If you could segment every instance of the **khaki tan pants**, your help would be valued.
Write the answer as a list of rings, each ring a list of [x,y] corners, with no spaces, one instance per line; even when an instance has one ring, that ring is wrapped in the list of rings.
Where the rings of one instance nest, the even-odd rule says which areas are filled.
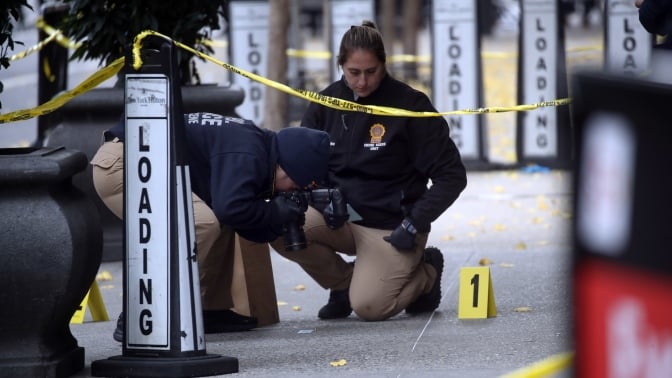
[[[284,257],[296,262],[323,288],[337,290],[350,288],[349,293],[352,308],[359,317],[365,320],[384,320],[401,312],[420,295],[430,291],[436,277],[436,271],[429,264],[421,263],[428,234],[423,234],[416,237],[417,248],[411,252],[401,252],[382,239],[391,231],[363,227],[349,222],[337,230],[332,230],[327,227],[322,215],[312,207],[308,209],[304,228],[308,245],[306,249],[290,252],[285,252],[282,238],[272,243],[273,248]],[[348,263],[341,254],[357,257],[354,266]]]
[[[217,310],[235,308],[240,313],[258,317],[260,326],[278,322],[277,302],[270,261],[268,245],[250,242],[240,238],[227,226],[221,227],[210,207],[196,195],[192,193],[202,304],[204,310]],[[92,159],[94,188],[103,202],[120,219],[123,215],[123,143],[112,141],[103,144]],[[251,256],[244,265],[241,256],[249,251],[261,261],[254,273],[246,273],[246,266],[255,266]],[[246,282],[238,283],[237,298],[232,298],[232,277],[256,282]],[[234,273],[234,265],[241,269],[239,273]],[[239,263],[234,264],[234,258],[238,254]],[[237,248],[241,252],[235,253],[237,245],[245,248]]]

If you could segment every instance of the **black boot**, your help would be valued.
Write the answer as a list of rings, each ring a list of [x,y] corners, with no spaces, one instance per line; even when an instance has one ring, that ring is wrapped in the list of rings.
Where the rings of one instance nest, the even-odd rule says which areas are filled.
[[[257,318],[239,314],[231,310],[204,310],[203,313],[204,329],[204,333],[208,334],[215,333],[234,332],[247,331],[257,327],[258,326],[258,322]]]
[[[441,299],[441,278],[443,271],[444,261],[443,256],[440,250],[434,247],[427,247],[424,252],[424,262],[433,266],[437,274],[434,283],[430,292],[419,296],[416,300],[407,307],[405,311],[409,314],[416,314],[433,311],[439,306]]]
[[[328,303],[319,310],[318,317],[322,319],[334,319],[347,317],[351,314],[352,310],[349,299],[349,287],[348,289],[338,290],[331,290]]]
[[[248,331],[258,326],[258,320],[254,317],[250,317],[238,314],[231,310],[203,310],[204,333],[209,334],[216,333],[233,332]],[[124,316],[122,311],[119,316],[113,336],[114,340],[119,342],[123,342],[124,332]]]

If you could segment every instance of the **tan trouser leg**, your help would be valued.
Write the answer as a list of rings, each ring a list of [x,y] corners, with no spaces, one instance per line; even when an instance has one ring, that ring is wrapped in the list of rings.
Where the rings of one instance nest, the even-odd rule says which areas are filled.
[[[416,237],[417,248],[412,252],[401,252],[382,239],[390,234],[390,230],[381,230],[353,225],[351,227],[357,247],[357,256],[350,289],[350,299],[353,310],[358,316],[366,320],[383,320],[395,315],[402,311],[420,295],[430,290],[434,281],[436,274],[433,268],[426,264],[421,263],[427,238],[427,233]]]
[[[299,251],[285,252],[283,238],[278,239],[272,243],[272,247],[280,254],[288,259],[298,263],[321,287],[328,289],[341,290],[349,287],[352,274],[352,267],[336,251],[354,256],[355,252],[355,246],[349,223],[337,230],[332,230],[327,227],[321,214],[313,208],[309,208],[306,214],[306,222],[304,227],[307,243],[307,248]]]
[[[234,240],[235,233],[227,226],[221,227],[212,210],[196,195],[192,194],[194,206],[194,220],[195,224],[202,305],[203,310],[221,310],[233,308],[233,303],[231,295],[231,287],[233,274]]]
[[[304,228],[309,246],[304,250],[292,252],[285,252],[283,246],[285,240],[281,238],[272,243],[273,248],[284,257],[296,262],[322,287],[337,290],[349,287],[351,306],[358,316],[366,320],[384,320],[399,313],[422,294],[430,290],[436,277],[436,271],[427,264],[421,263],[428,234],[423,234],[416,237],[417,248],[412,252],[401,252],[382,239],[392,233],[388,230],[379,230],[348,223],[338,230],[332,230],[327,227],[321,214],[309,207]],[[356,256],[354,270],[337,252]]]

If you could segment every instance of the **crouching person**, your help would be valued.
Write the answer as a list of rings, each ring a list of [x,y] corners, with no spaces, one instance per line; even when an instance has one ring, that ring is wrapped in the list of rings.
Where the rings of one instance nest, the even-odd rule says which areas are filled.
[[[330,137],[325,132],[293,127],[276,132],[258,127],[251,121],[209,113],[184,114],[187,160],[190,173],[205,333],[245,331],[257,327],[257,319],[232,312],[231,281],[233,270],[234,232],[253,242],[268,243],[282,235],[284,224],[303,220],[305,210],[278,192],[298,190],[321,182],[326,176]],[[102,200],[115,215],[121,218],[123,214],[123,145],[125,137],[125,125],[121,122],[104,133],[104,142],[92,159],[94,188]],[[118,341],[123,341],[123,313],[117,322],[114,338]]]

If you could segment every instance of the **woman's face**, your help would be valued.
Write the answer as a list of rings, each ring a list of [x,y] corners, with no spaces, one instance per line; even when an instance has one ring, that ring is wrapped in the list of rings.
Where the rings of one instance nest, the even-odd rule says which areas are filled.
[[[378,88],[385,74],[385,66],[371,51],[363,49],[358,49],[351,52],[346,61],[342,66],[346,82],[348,85],[358,97],[366,97]]]

